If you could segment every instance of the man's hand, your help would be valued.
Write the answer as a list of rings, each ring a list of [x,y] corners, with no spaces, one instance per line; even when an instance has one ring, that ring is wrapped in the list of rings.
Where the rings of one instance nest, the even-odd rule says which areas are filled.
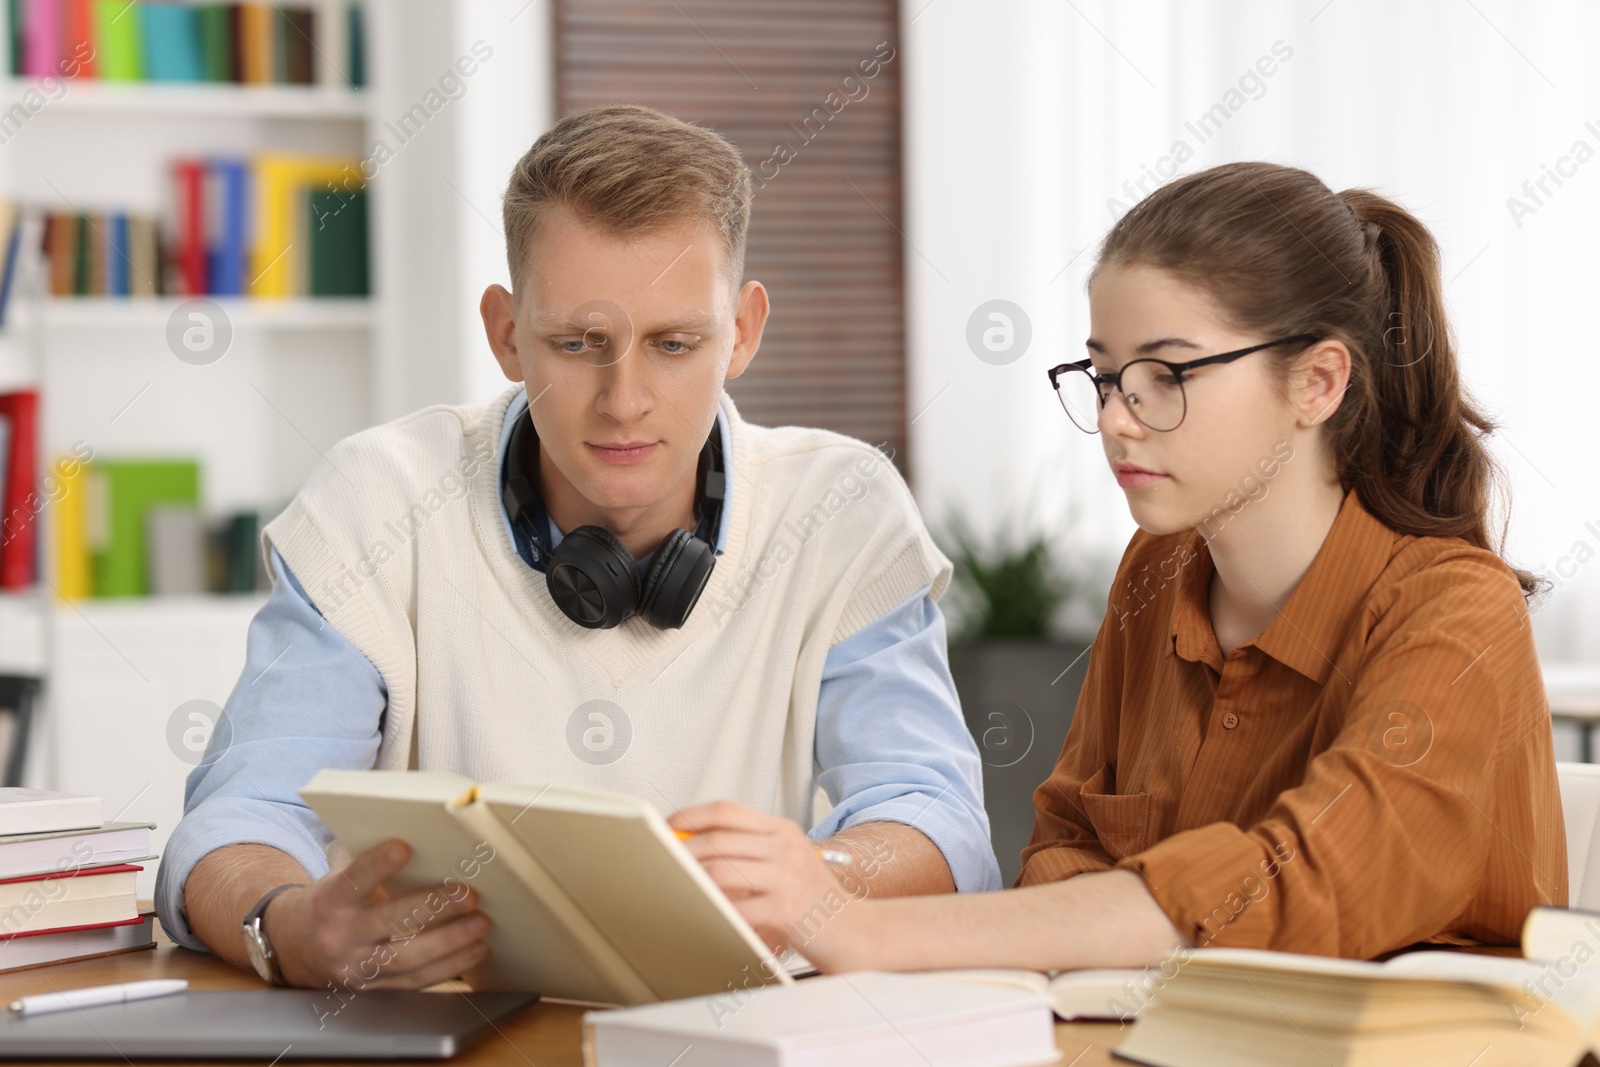
[[[868,893],[867,883],[852,867],[834,871],[818,855],[818,842],[810,840],[796,823],[724,800],[687,807],[667,819],[672,828],[694,834],[684,844],[750,925],[775,951],[791,947],[804,954],[823,928]]]
[[[411,852],[402,840],[388,840],[362,853],[346,866],[309,885],[284,892],[270,902],[262,920],[286,981],[295,986],[322,987],[331,982],[358,990],[368,988],[419,989],[459,975],[485,957],[488,917],[478,912],[476,893],[464,884],[434,886],[391,899],[381,883],[406,865]]]

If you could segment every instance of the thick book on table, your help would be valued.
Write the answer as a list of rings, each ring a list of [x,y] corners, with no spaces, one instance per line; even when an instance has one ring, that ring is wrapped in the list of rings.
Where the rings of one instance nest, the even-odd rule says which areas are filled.
[[[149,851],[149,831],[155,828],[155,823],[109,822],[97,827],[0,836],[0,880],[35,876],[62,870],[79,870],[141,861],[155,858]]]
[[[154,912],[143,912],[134,918],[105,923],[0,936],[0,973],[150,948],[154,948]]]
[[[1159,1067],[1279,1067],[1430,1067],[1523,1067],[1535,1064],[1569,1067],[1600,1051],[1600,961],[1600,916],[1536,907],[1523,930],[1524,959],[1451,951],[1413,951],[1380,964],[1255,950],[1200,949],[1180,963],[1116,1052],[1119,1057]]]
[[[129,920],[137,916],[135,890],[137,873],[144,869],[139,865],[119,864],[80,871],[64,870],[26,877],[0,880],[0,933],[15,934],[46,931]]]
[[[464,976],[475,990],[513,990],[597,1003],[636,1004],[791,982],[788,975],[651,805],[629,796],[556,784],[526,783],[476,784],[466,777],[442,772],[322,770],[299,793],[352,856],[390,837],[404,839],[414,851],[409,863],[387,886],[392,895],[440,885],[453,897],[471,885],[491,923],[488,956]],[[432,908],[421,906],[416,921],[424,924]],[[397,938],[417,932],[411,926],[394,931]]]

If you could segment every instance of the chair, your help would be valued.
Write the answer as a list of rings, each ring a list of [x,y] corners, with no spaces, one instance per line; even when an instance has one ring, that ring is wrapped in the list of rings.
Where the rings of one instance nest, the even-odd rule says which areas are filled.
[[[0,776],[0,786],[22,786],[29,739],[39,685],[39,678],[17,675],[0,675]]]
[[[1600,792],[1600,764],[1557,762],[1557,768],[1567,843],[1569,878],[1569,907],[1588,910],[1600,910]]]

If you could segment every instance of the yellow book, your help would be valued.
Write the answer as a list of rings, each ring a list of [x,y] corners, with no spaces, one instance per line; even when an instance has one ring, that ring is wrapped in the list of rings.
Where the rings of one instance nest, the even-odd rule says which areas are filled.
[[[55,586],[61,598],[72,600],[91,596],[91,554],[88,533],[88,508],[89,480],[87,464],[72,456],[62,456],[52,463],[52,474],[59,482],[61,495],[54,506]]]
[[[319,157],[265,152],[253,160],[254,220],[250,294],[259,297],[280,299],[307,293],[308,255],[307,194],[312,190],[334,190],[344,193],[363,188],[358,157]]]

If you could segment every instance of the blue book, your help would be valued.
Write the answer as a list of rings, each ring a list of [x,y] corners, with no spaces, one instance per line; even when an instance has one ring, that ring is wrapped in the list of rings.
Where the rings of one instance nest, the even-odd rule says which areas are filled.
[[[186,3],[138,3],[134,9],[138,12],[144,51],[144,72],[146,80],[188,82],[205,80],[202,58],[199,11]]]
[[[209,279],[211,292],[218,295],[244,295],[247,289],[246,268],[248,257],[248,165],[243,159],[215,159],[207,164],[207,208],[212,214],[208,224]]]
[[[23,220],[19,211],[14,221],[4,257],[3,276],[0,276],[0,327],[4,326],[10,296],[14,287],[14,277],[17,272],[21,231],[23,227]]]
[[[110,216],[108,223],[108,238],[110,247],[107,259],[107,296],[129,296],[129,267],[128,218],[126,212],[118,212]]]

